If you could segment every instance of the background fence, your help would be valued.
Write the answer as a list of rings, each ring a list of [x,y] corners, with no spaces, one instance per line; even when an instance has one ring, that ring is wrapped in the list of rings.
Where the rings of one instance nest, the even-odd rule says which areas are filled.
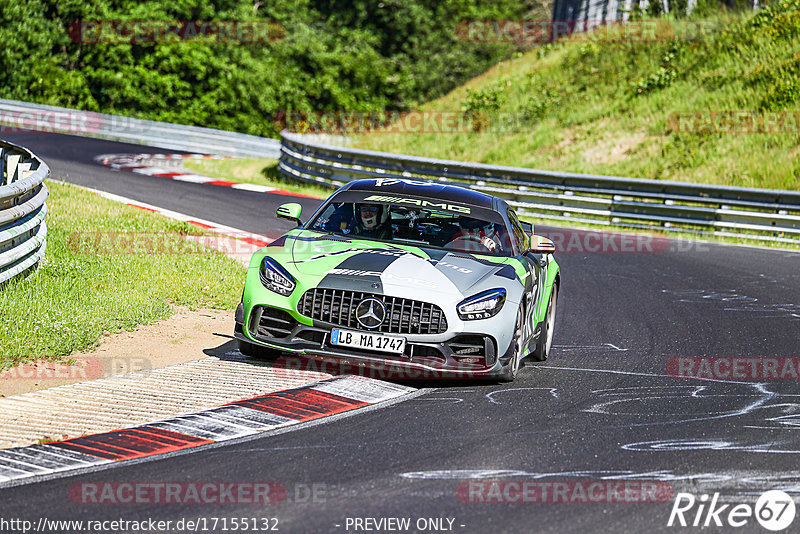
[[[0,99],[0,131],[14,129],[62,133],[145,145],[179,151],[247,157],[278,158],[280,145],[278,140],[221,130],[153,121],[70,109],[10,100]]]
[[[552,21],[569,22],[569,28],[579,31],[592,28],[596,26],[619,21],[628,21],[632,13],[636,10],[644,13],[643,18],[652,18],[647,15],[651,3],[658,4],[660,13],[669,13],[675,10],[671,5],[670,0],[554,0],[552,11]],[[672,4],[680,4],[679,9],[683,14],[692,12],[696,5],[696,0],[684,0],[680,2],[672,2]],[[752,0],[755,7],[758,0]]]
[[[45,219],[47,208],[45,202],[49,192],[44,182],[50,172],[47,165],[27,149],[0,140],[0,284],[38,264],[45,254],[47,230]]]
[[[485,192],[505,199],[521,215],[534,220],[568,221],[612,226],[744,237],[767,241],[800,243],[800,192],[710,185],[557,172],[443,160],[362,150],[321,144],[297,134],[283,132],[279,168],[284,175],[293,179],[336,187],[352,180],[364,178],[397,178],[431,180],[450,183]]]

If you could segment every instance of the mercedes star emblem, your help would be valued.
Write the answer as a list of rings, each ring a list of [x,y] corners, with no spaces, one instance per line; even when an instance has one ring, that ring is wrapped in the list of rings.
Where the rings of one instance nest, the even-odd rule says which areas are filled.
[[[356,319],[364,328],[373,329],[381,325],[384,320],[386,311],[384,304],[380,300],[373,298],[366,298],[360,302],[356,308]]]

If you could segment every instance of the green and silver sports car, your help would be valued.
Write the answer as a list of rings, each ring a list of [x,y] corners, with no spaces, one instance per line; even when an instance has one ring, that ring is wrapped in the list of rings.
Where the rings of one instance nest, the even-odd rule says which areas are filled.
[[[271,358],[286,352],[312,359],[334,359],[361,368],[391,367],[402,371],[397,378],[486,377],[513,381],[524,357],[546,360],[552,343],[560,275],[552,241],[533,235],[533,225],[522,222],[504,200],[461,187],[401,179],[378,179],[349,182],[329,197],[305,223],[301,223],[299,204],[286,204],[277,209],[277,216],[297,222],[297,227],[254,254],[248,268],[242,302],[237,309],[235,331],[242,354]]]

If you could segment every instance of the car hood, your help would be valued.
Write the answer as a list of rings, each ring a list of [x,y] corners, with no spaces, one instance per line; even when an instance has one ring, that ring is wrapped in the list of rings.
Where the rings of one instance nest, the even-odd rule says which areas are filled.
[[[284,266],[302,278],[318,278],[317,286],[369,292],[430,300],[432,293],[452,295],[468,296],[485,289],[521,284],[514,266],[518,261],[509,257],[482,256],[389,243],[354,239],[300,230],[288,233],[265,252],[271,255],[273,249],[281,246]]]

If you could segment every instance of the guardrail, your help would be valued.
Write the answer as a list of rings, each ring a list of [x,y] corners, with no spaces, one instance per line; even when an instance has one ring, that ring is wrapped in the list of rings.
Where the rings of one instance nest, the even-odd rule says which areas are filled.
[[[49,192],[44,182],[50,172],[46,164],[27,149],[0,140],[0,284],[38,264],[44,256],[46,249],[47,227],[45,221],[47,210],[45,202]]]
[[[285,176],[298,180],[335,187],[355,179],[368,178],[398,178],[440,181],[485,192],[505,199],[520,215],[538,220],[567,221],[621,227],[740,237],[769,241],[800,243],[800,192],[711,185],[548,171],[425,158],[326,145],[311,141],[298,134],[283,132],[279,168]]]
[[[627,22],[636,8],[646,14],[650,4],[655,2],[661,5],[661,11],[667,15],[671,11],[670,0],[626,0],[622,1],[616,0],[554,0],[552,8],[552,20],[567,23],[571,34],[574,27],[585,29],[600,25],[622,21]],[[677,6],[679,17],[684,8],[687,15],[693,12],[696,7],[697,0],[687,0],[686,5],[682,8],[674,2],[672,8],[673,14]],[[753,0],[753,8],[757,9],[757,0]]]
[[[280,145],[278,140],[228,131],[138,119],[128,117],[82,111],[46,105],[0,99],[0,124],[25,130],[44,131],[99,138],[195,153],[228,155],[238,157],[278,158]]]

